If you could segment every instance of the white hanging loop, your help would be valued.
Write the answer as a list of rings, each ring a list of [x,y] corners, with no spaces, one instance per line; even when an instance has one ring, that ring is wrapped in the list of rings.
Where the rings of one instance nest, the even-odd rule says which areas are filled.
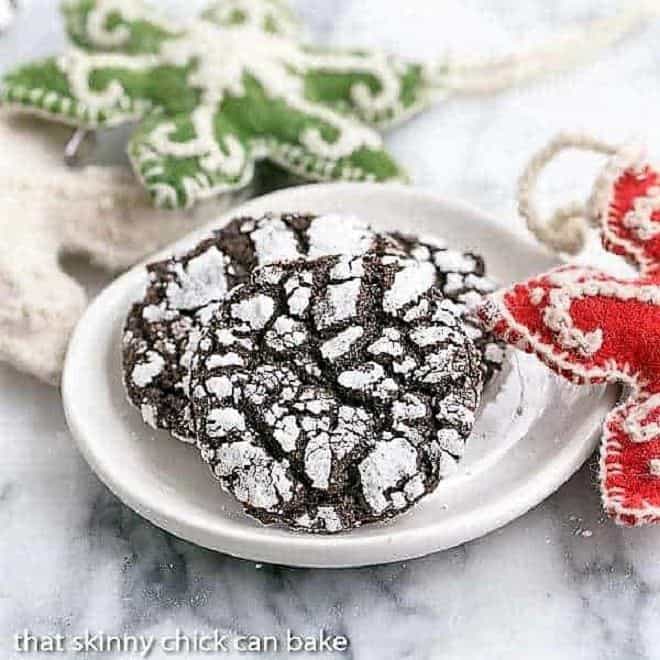
[[[624,2],[620,11],[611,16],[594,20],[584,25],[573,27],[562,32],[548,42],[533,50],[500,58],[469,61],[453,61],[450,57],[435,73],[438,86],[451,92],[471,94],[492,93],[521,84],[548,74],[570,69],[592,58],[605,48],[609,47],[634,31],[641,28],[660,13],[660,0],[641,0],[637,2]]]
[[[535,195],[538,179],[544,168],[564,150],[573,149],[612,156],[618,153],[622,147],[608,144],[588,135],[562,133],[555,137],[551,142],[532,157],[519,180],[517,197],[519,214],[525,219],[529,229],[539,241],[555,251],[571,254],[577,254],[583,249],[589,224],[589,219],[585,203],[573,202],[555,211],[549,219],[543,218],[535,202]]]
[[[0,0],[0,32],[2,32],[9,28],[13,22],[18,8],[17,0]]]

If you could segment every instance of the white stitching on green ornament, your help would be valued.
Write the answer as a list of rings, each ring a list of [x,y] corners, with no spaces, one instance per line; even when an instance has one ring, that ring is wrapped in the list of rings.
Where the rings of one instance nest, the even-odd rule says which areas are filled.
[[[269,158],[307,179],[402,180],[407,177],[383,150],[381,135],[355,116],[395,118],[405,107],[401,97],[408,67],[380,54],[335,53],[308,50],[288,36],[295,31],[283,4],[266,0],[235,0],[215,7],[178,29],[163,20],[155,21],[148,7],[124,0],[78,0],[65,4],[68,26],[75,25],[75,40],[95,50],[72,49],[65,55],[38,65],[29,66],[7,76],[3,96],[8,107],[47,115],[70,124],[92,129],[147,118],[153,130],[138,132],[128,147],[133,166],[159,206],[189,206],[197,200],[245,185],[251,177],[254,159]],[[261,102],[257,116],[232,131],[227,130],[238,118],[224,115],[229,99],[249,102],[255,91]],[[137,44],[136,35],[146,24],[150,35],[158,29],[159,39],[155,52],[122,53],[121,44]],[[174,99],[159,97],[157,77],[171,79]],[[342,89],[334,97],[322,88],[329,75]],[[311,86],[319,98],[310,101],[306,89]],[[343,101],[353,112],[342,112],[336,107]],[[415,89],[408,105],[419,105]],[[84,17],[74,20],[76,6]]]
[[[244,186],[252,177],[255,160],[269,159],[307,180],[406,181],[406,175],[385,150],[379,131],[422,110],[449,88],[474,90],[475,80],[487,74],[489,87],[498,76],[505,81],[515,80],[520,62],[529,62],[530,57],[472,67],[407,63],[378,52],[338,52],[305,46],[297,40],[298,24],[284,0],[218,0],[197,19],[175,24],[138,0],[66,0],[63,9],[69,33],[76,46],[62,56],[23,67],[6,75],[1,98],[9,109],[40,115],[89,130],[142,120],[127,149],[135,171],[159,207],[186,207],[201,199]],[[540,74],[546,59],[556,66],[556,52],[546,46],[532,62]]]
[[[220,26],[226,27],[238,24],[248,24],[267,32],[272,32],[294,38],[300,35],[301,29],[297,18],[285,0],[217,0],[203,12],[202,17]]]

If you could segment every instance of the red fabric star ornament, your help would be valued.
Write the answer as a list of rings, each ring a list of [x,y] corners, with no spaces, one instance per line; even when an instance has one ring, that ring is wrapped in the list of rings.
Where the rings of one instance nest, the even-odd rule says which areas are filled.
[[[638,525],[660,521],[660,173],[647,164],[638,162],[623,165],[620,158],[613,158],[599,178],[590,205],[590,221],[599,224],[604,248],[626,258],[640,269],[640,278],[619,279],[589,267],[564,266],[489,296],[476,312],[484,325],[504,341],[537,356],[554,371],[578,384],[619,383],[627,387],[628,397],[605,418],[600,463],[601,494],[605,510],[621,525]]]
[[[600,227],[603,246],[612,253],[622,256],[639,269],[643,276],[660,278],[660,173],[648,163],[631,158],[628,163],[618,155],[611,159],[603,171],[596,183],[588,211],[591,223]]]

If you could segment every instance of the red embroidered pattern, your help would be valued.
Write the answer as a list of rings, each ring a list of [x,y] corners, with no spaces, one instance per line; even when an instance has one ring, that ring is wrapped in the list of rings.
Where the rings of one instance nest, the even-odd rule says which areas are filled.
[[[477,312],[483,324],[505,341],[537,356],[553,370],[576,383],[621,383],[631,388],[628,398],[608,415],[605,421],[601,454],[601,492],[605,509],[619,524],[636,525],[660,521],[660,174],[648,165],[623,168],[613,172],[611,164],[599,182],[593,198],[592,215],[600,224],[603,243],[607,249],[626,258],[639,268],[641,277],[629,280],[614,278],[593,268],[566,266],[535,277],[489,297]]]

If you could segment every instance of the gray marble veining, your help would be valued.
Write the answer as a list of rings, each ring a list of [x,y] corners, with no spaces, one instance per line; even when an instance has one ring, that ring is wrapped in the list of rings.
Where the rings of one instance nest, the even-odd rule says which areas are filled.
[[[602,517],[595,485],[595,463],[590,462],[551,498],[520,519],[487,537],[424,559],[382,567],[327,572],[257,565],[206,551],[161,532],[125,507],[98,481],[76,451],[67,430],[57,392],[7,368],[0,368],[0,645],[3,657],[13,657],[10,636],[26,627],[35,633],[70,635],[83,630],[166,636],[178,627],[188,632],[217,629],[236,634],[279,634],[287,628],[311,635],[320,628],[350,637],[350,651],[342,656],[358,660],[551,658],[597,660],[660,659],[660,529],[622,530]],[[514,212],[515,181],[530,153],[559,129],[583,129],[618,142],[641,132],[654,152],[660,151],[660,136],[647,118],[660,103],[657,51],[659,22],[643,29],[578,70],[489,97],[454,97],[389,135],[389,144],[420,186],[477,204],[522,232]],[[612,10],[616,3],[590,0],[516,2],[512,0],[405,0],[298,0],[298,5],[316,38],[327,43],[379,46],[413,56],[429,57],[447,50],[470,55],[510,52],[547,37],[563,25]],[[12,30],[0,39],[0,67],[60,49],[64,38],[51,0],[24,0],[21,15]],[[550,170],[543,193],[551,203],[584,194],[598,165],[593,159],[575,157]],[[183,12],[203,3],[178,3],[165,3]],[[172,657],[155,650],[150,657]]]

